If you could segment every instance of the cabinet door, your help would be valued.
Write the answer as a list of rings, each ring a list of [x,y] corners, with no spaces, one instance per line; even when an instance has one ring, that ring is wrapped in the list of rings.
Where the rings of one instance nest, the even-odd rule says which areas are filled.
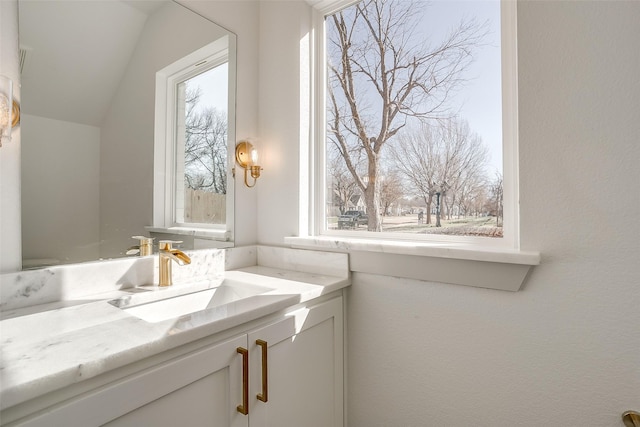
[[[32,427],[39,426],[94,426],[125,427],[158,426],[203,427],[207,426],[224,427],[248,427],[248,417],[237,412],[236,407],[242,403],[242,357],[237,351],[238,346],[246,348],[246,334],[233,339],[178,358],[146,370],[81,397],[19,425]]]
[[[254,331],[248,335],[251,359],[250,380],[250,427],[339,427],[343,425],[343,331],[342,298],[337,298],[312,307],[301,309],[286,316],[284,320]],[[266,383],[263,383],[263,364],[262,359],[263,349],[257,342],[266,342],[267,354],[266,368],[267,372]],[[267,394],[266,402],[259,400],[258,395]]]

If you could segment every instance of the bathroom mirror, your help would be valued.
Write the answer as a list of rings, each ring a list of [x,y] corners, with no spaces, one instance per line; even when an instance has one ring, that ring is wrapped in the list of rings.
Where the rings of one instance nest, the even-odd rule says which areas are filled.
[[[232,152],[235,138],[235,35],[174,1],[136,0],[19,0],[20,52],[21,56],[22,234],[23,269],[125,256],[128,248],[136,244],[131,235],[151,235],[148,226],[169,226],[173,224],[154,222],[154,186],[161,169],[154,168],[154,133],[165,125],[157,120],[157,73],[206,46],[223,44],[227,45],[224,78],[215,77],[215,91],[205,83],[191,82],[186,95],[198,94],[199,103],[210,101],[225,125],[222,131],[227,150]],[[233,242],[233,181],[228,160],[219,156],[217,173],[226,184],[215,188],[218,211],[225,214],[199,227],[208,231],[199,247],[231,246]],[[185,167],[177,164],[173,169],[185,175]],[[182,239],[193,245],[193,235]],[[176,109],[194,107],[184,103]],[[186,178],[176,180],[186,185]],[[210,231],[223,228],[224,233]],[[200,184],[208,182],[200,177]]]

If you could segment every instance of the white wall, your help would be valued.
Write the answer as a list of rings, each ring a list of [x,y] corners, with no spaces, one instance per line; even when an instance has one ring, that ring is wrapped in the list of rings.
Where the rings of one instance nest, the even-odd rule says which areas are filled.
[[[401,426],[621,426],[620,414],[627,409],[640,409],[640,271],[639,267],[640,159],[640,86],[637,73],[640,67],[640,2],[518,2],[518,16],[521,212],[521,248],[541,251],[544,260],[533,271],[520,292],[513,293],[355,273],[348,300],[348,415],[350,427]],[[282,238],[296,231],[299,185],[294,173],[299,164],[299,76],[299,46],[293,38],[308,21],[308,9],[286,2],[266,2],[261,5],[260,36],[260,125],[269,142],[269,162],[259,194],[258,240],[262,243],[282,244]]]
[[[66,263],[94,260],[99,257],[99,206],[100,128],[30,115],[22,115],[24,142],[22,146],[22,161],[30,165],[29,170],[23,170],[21,182],[22,192],[22,216],[24,228],[22,232],[23,260],[50,259]]]
[[[20,128],[13,129],[12,141],[0,148],[0,273],[15,271],[21,269],[21,238],[20,195]],[[17,0],[2,0],[0,4],[0,74],[12,79],[14,96],[19,102],[20,98],[20,84],[18,50],[18,5]]]
[[[311,10],[303,1],[272,1],[260,3],[260,78],[259,119],[264,171],[257,193],[260,216],[258,222],[258,242],[262,244],[282,245],[284,236],[299,236],[299,200],[308,193],[308,186],[300,183],[301,153],[309,144],[308,111],[308,92],[308,79],[309,61],[306,55],[310,48]]]

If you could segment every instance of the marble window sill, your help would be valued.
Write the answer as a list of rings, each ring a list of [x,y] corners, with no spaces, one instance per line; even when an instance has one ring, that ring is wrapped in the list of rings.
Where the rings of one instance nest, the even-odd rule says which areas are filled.
[[[463,244],[413,242],[334,237],[323,236],[321,237],[287,237],[284,242],[294,248],[336,251],[350,253],[350,271],[397,277],[509,291],[516,291],[520,290],[530,269],[540,263],[540,254],[536,252],[477,247]]]
[[[191,236],[198,238],[218,241],[223,242],[230,242],[230,231],[223,229],[206,228],[186,227],[164,227],[148,226],[144,228],[149,232]]]

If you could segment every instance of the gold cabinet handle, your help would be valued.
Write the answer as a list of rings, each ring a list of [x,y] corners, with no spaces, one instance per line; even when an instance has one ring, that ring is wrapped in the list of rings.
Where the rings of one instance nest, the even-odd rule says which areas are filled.
[[[242,396],[242,404],[237,406],[237,411],[244,415],[248,415],[248,404],[249,398],[248,394],[249,392],[248,388],[249,364],[249,357],[248,350],[241,347],[237,347],[237,353],[242,355]]]
[[[626,427],[640,427],[640,413],[635,411],[627,411],[622,415],[622,419]]]
[[[266,341],[258,339],[256,340],[256,344],[261,347],[262,359],[262,393],[257,395],[257,399],[261,401],[266,403],[268,400],[268,362],[267,358],[268,350],[268,345]]]

